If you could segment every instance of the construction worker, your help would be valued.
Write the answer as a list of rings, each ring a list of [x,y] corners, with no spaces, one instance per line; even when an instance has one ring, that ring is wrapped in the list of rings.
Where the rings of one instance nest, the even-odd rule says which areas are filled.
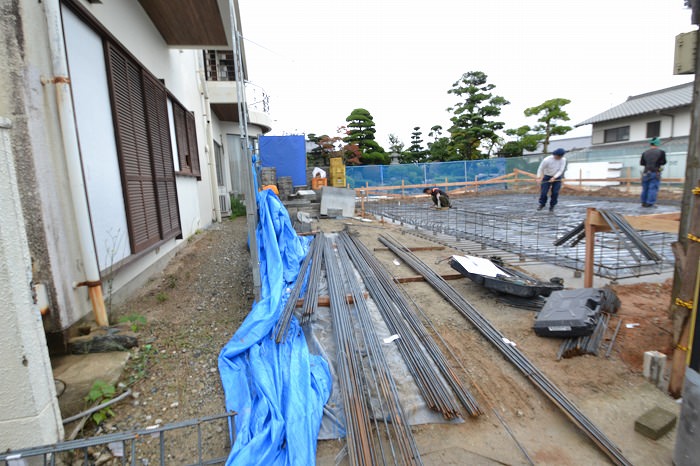
[[[640,165],[644,167],[641,183],[642,183],[641,204],[642,207],[654,207],[657,198],[663,166],[667,163],[665,151],[661,150],[659,147],[661,143],[659,139],[655,137],[650,140],[650,147],[641,155]]]
[[[422,191],[426,194],[430,194],[435,207],[440,208],[446,207],[448,208],[452,207],[448,196],[445,192],[440,189],[436,187],[426,188]]]
[[[548,211],[553,212],[558,202],[558,197],[561,186],[561,181],[566,169],[566,159],[563,155],[567,152],[562,148],[558,148],[552,152],[553,153],[543,159],[538,168],[537,175],[537,179],[540,185],[540,193],[538,210],[544,209],[547,203],[548,195],[551,189],[550,207]]]

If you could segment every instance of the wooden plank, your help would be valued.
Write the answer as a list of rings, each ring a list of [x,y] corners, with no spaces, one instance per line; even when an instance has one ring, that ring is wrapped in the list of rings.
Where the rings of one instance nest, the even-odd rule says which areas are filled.
[[[656,214],[640,216],[623,216],[626,221],[637,230],[660,231],[658,232],[678,233],[680,224],[680,213],[676,212],[665,214]],[[600,213],[594,209],[588,209],[593,211],[587,217],[587,221],[599,231],[604,232],[612,230]]]
[[[591,288],[593,284],[594,255],[595,249],[595,233],[598,229],[593,220],[598,217],[602,218],[595,208],[588,208],[585,223],[585,248],[584,271],[584,288]]]
[[[317,306],[330,307],[330,297],[326,295],[327,296],[318,296]],[[346,302],[349,304],[354,304],[354,297],[348,294],[346,297]],[[304,303],[304,299],[298,299],[295,308],[299,308],[303,307]],[[362,294],[366,300],[368,297],[368,293],[366,292]]]
[[[423,282],[426,279],[422,276],[415,276],[413,277],[405,277],[395,278],[394,281],[398,283]],[[445,280],[453,280],[462,278],[466,278],[461,274],[445,274],[440,276]]]

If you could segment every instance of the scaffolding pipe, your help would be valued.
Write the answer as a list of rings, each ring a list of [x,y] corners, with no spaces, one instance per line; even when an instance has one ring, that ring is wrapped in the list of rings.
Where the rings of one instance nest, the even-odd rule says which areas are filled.
[[[234,49],[235,71],[235,76],[237,92],[237,104],[239,120],[239,131],[243,158],[246,162],[246,196],[246,211],[249,246],[251,257],[251,269],[255,297],[258,301],[261,296],[260,262],[256,234],[258,219],[256,192],[256,187],[254,181],[254,168],[248,134],[248,113],[245,90],[245,77],[242,59],[242,51],[240,43],[240,34],[238,28],[238,20],[235,0],[229,0],[229,6],[231,27],[232,43]]]

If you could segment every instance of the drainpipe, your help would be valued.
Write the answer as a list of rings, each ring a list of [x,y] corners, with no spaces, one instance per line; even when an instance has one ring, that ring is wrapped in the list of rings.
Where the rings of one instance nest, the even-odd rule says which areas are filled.
[[[671,119],[671,131],[670,138],[673,138],[674,136],[675,116],[674,114],[663,113],[659,112],[660,115],[670,117]]]
[[[54,77],[42,80],[44,85],[55,85],[56,101],[65,160],[68,170],[68,182],[78,230],[82,264],[85,272],[85,281],[74,286],[87,286],[96,323],[100,326],[109,326],[104,302],[97,258],[94,247],[91,225],[84,181],[72,100],[65,47],[63,35],[59,0],[43,0]]]
[[[206,149],[208,156],[208,161],[210,177],[210,183],[213,206],[214,220],[219,223],[222,221],[221,212],[218,196],[218,184],[215,160],[215,154],[213,146],[213,132],[211,120],[211,111],[206,78],[206,74],[204,68],[204,57],[202,52],[198,61],[197,60],[198,72],[199,90],[202,97],[202,104],[204,112],[205,121]]]

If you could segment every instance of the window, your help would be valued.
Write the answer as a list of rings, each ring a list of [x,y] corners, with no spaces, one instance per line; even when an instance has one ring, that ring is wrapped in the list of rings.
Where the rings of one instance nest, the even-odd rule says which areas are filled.
[[[170,139],[170,127],[168,119],[167,93],[162,83],[150,74],[113,43],[107,42],[107,52],[108,72],[124,198],[132,252],[137,253],[158,242],[180,235],[181,230]]]
[[[214,150],[216,166],[217,184],[220,188],[221,187],[225,186],[223,170],[224,169],[223,158],[223,149],[221,145],[217,141],[213,141],[214,145]]]
[[[179,163],[179,174],[186,174],[195,176],[199,179],[201,179],[200,167],[198,153],[194,115],[186,110],[180,103],[171,98],[176,145]]]
[[[652,121],[654,122],[649,122],[647,123],[646,132],[646,137],[649,138],[659,137],[660,135],[661,121]]]
[[[629,133],[631,127],[627,126],[615,128],[604,130],[604,143],[616,142],[621,141],[625,141],[629,140]]]

